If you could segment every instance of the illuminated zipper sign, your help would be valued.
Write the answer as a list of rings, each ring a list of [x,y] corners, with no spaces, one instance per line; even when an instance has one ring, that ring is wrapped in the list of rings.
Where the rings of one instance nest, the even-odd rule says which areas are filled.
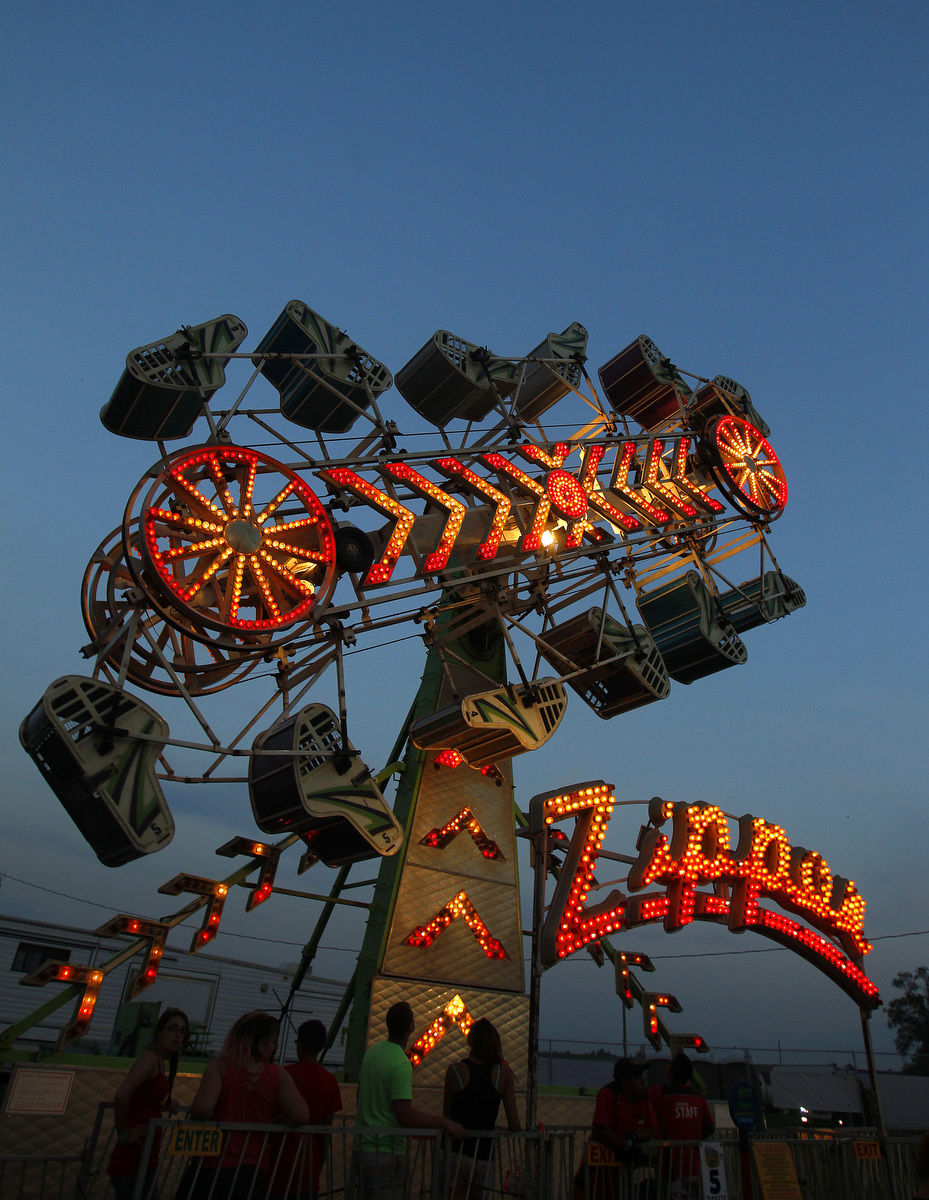
[[[865,902],[852,881],[833,874],[821,854],[790,844],[783,828],[747,814],[737,820],[738,840],[732,848],[728,818],[716,805],[668,803],[656,798],[649,804],[649,825],[642,827],[637,843],[638,857],[626,880],[630,892],[638,892],[655,882],[666,886],[666,894],[634,897],[627,904],[626,925],[630,927],[661,919],[667,931],[675,931],[696,919],[719,921],[736,933],[752,927],[800,953],[836,981],[860,1005],[871,1008],[879,1003],[878,990],[858,965],[872,948],[863,932]],[[757,901],[766,896],[839,943],[847,954],[843,954],[832,942],[784,916],[761,907]],[[713,884],[714,893],[697,892],[700,884]],[[670,837],[660,830],[671,819]]]
[[[728,820],[718,806],[699,804],[669,804],[659,800],[650,802],[650,824],[640,834],[638,859],[628,877],[629,891],[639,891],[654,881],[667,884],[670,906],[664,918],[666,930],[675,930],[692,921],[697,884],[718,881],[733,886],[729,912],[729,927],[738,931],[758,923],[758,898],[766,895],[785,908],[804,917],[811,924],[837,937],[851,957],[859,958],[872,948],[862,932],[865,904],[854,883],[831,873],[827,863],[817,852],[791,846],[783,828],[747,814],[738,820],[739,837],[734,851],[731,847]],[[672,823],[671,838],[659,831],[670,816]]]
[[[594,870],[613,806],[613,787],[598,780],[566,792],[539,795],[530,802],[530,823],[537,838],[555,823],[572,817],[576,822],[541,933],[541,958],[546,967],[605,935],[661,920],[669,933],[700,919],[726,924],[735,933],[751,928],[801,954],[829,976],[862,1007],[875,1008],[880,1002],[877,988],[859,966],[871,947],[863,932],[865,902],[852,881],[833,874],[821,854],[790,844],[783,828],[747,814],[737,820],[738,840],[732,845],[728,818],[717,805],[669,803],[657,798],[649,802],[649,824],[641,828],[637,842],[638,856],[627,877],[628,897],[614,890],[598,906],[587,908],[586,901],[594,883]],[[799,916],[827,937],[759,904],[763,896]],[[639,894],[653,884],[663,885],[664,891]],[[661,829],[671,821],[670,836]],[[713,891],[696,890],[710,884]]]
[[[721,455],[716,447],[702,448],[708,468],[691,456],[691,438],[681,436],[666,443],[652,439],[642,452],[632,440],[616,446],[615,464],[607,488],[599,483],[596,471],[608,448],[604,442],[583,445],[581,466],[574,475],[561,466],[573,448],[567,443],[557,443],[552,454],[529,442],[518,448],[520,456],[546,472],[537,480],[498,453],[487,453],[474,463],[501,478],[533,504],[531,517],[515,548],[517,554],[538,551],[544,532],[552,533],[557,520],[566,524],[564,548],[575,549],[585,537],[593,543],[603,542],[606,535],[595,523],[608,523],[620,539],[648,526],[657,529],[681,520],[711,522],[724,512],[723,505],[708,492],[723,479],[731,485],[733,449],[727,444],[726,474],[722,476]],[[367,571],[364,587],[387,584],[419,518],[394,497],[348,468],[326,468],[316,474],[333,491],[346,491],[395,521],[381,558]],[[490,504],[489,522],[475,553],[477,563],[490,563],[500,552],[504,528],[511,515],[513,500],[455,457],[445,456],[426,464],[439,474]],[[414,493],[449,510],[438,545],[426,558],[419,573],[427,576],[445,567],[462,527],[465,507],[424,476],[398,461],[383,465],[381,472],[407,484]],[[724,489],[731,505],[750,520],[775,519],[787,502],[786,482],[763,511],[759,503],[741,502],[742,492],[733,485]],[[757,433],[765,448],[765,464],[775,463],[782,480],[783,472],[771,446]]]

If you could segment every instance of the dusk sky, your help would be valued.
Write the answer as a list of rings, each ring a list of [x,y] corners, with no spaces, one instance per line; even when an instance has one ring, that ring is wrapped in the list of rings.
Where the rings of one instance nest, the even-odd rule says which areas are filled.
[[[926,436],[928,8],[924,3],[736,4],[371,3],[250,5],[234,3],[20,7],[7,17],[4,37],[6,281],[0,296],[5,332],[4,659],[0,912],[93,928],[117,911],[159,916],[172,907],[155,889],[181,870],[206,875],[228,868],[212,851],[232,835],[255,833],[245,787],[168,789],[179,832],[168,849],[115,871],[102,867],[18,743],[18,724],[57,676],[88,673],[79,589],[86,564],[157,454],[153,445],[114,436],[98,420],[131,348],[229,311],[245,319],[251,350],[290,298],[305,300],[396,372],[438,328],[505,354],[519,354],[576,320],[588,328],[590,373],[643,332],[686,371],[734,377],[749,389],[787,473],[791,499],[770,540],[780,566],[806,590],[807,606],[784,621],[747,633],[748,664],[673,690],[667,700],[604,723],[575,697],[555,739],[516,762],[517,799],[595,777],[613,783],[621,800],[700,800],[769,819],[855,882],[868,904],[865,930],[875,947],[864,965],[889,1002],[895,973],[929,962],[925,530],[918,481],[920,437]],[[712,1048],[805,1048],[844,1064],[862,1045],[856,1005],[811,966],[762,938],[699,925],[671,937],[654,927],[628,936],[657,963],[652,981],[684,1004],[670,1026],[703,1035]],[[351,737],[373,770],[384,764],[422,672],[422,643],[410,640],[353,655],[348,679]],[[544,977],[542,1038],[616,1043],[621,1019],[611,976],[580,954]],[[230,901],[216,952],[271,963],[295,960],[315,918],[315,905],[282,899],[251,915]],[[362,926],[347,916],[327,936],[314,970],[347,980]],[[630,854],[645,808],[617,808],[606,846]],[[883,1010],[871,1022],[879,1066],[899,1067]],[[381,403],[403,432],[423,428],[395,389]],[[296,885],[325,893],[333,874],[318,867]],[[267,692],[217,698],[217,705],[260,705]],[[173,722],[171,705],[144,696]]]

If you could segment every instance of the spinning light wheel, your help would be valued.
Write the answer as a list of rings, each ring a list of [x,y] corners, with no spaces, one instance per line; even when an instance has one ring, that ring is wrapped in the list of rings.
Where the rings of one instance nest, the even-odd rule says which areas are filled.
[[[122,529],[116,529],[99,545],[86,569],[82,585],[82,610],[86,628],[96,644],[107,646],[105,662],[112,679],[124,668],[129,681],[148,691],[167,696],[182,695],[179,681],[191,696],[205,695],[225,689],[245,677],[260,660],[252,641],[252,653],[230,649],[198,625],[192,634],[192,623],[177,610],[171,611],[170,621],[146,603],[125,560]],[[137,539],[133,541],[133,555],[138,558]]]
[[[787,501],[788,489],[785,475],[778,457],[763,434],[747,420],[731,415],[726,415],[710,421],[704,435],[703,446],[719,486],[734,505],[753,514],[772,520],[780,516]]]
[[[330,595],[335,581],[335,539],[329,517],[319,500],[298,475],[270,457],[250,449],[232,446],[182,451],[161,471],[141,498],[138,512],[140,560],[132,556],[132,510],[140,489],[130,503],[124,523],[124,546],[136,581],[170,621],[166,604],[195,624],[237,635],[269,634],[276,640],[292,636],[294,626]]]

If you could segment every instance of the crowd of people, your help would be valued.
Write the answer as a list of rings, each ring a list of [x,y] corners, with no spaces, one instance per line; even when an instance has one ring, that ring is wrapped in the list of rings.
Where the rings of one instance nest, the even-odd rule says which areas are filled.
[[[327,1039],[322,1022],[309,1020],[297,1032],[297,1062],[280,1068],[275,1062],[280,1023],[266,1012],[254,1011],[239,1018],[227,1034],[220,1054],[208,1063],[189,1109],[191,1120],[253,1127],[228,1131],[217,1155],[192,1159],[174,1195],[175,1200],[316,1200],[328,1150],[327,1134],[264,1136],[254,1128],[269,1124],[326,1127],[343,1107],[338,1081],[317,1059]],[[391,1129],[439,1129],[448,1133],[460,1149],[448,1189],[453,1197],[479,1196],[491,1167],[492,1139],[467,1136],[493,1130],[502,1103],[509,1130],[520,1130],[513,1072],[504,1060],[499,1034],[489,1020],[476,1021],[468,1033],[469,1055],[447,1069],[442,1114],[420,1110],[412,1104],[412,1065],[405,1048],[415,1029],[412,1006],[401,1001],[386,1013],[387,1038],[370,1046],[361,1063],[357,1099],[356,1193],[359,1200],[399,1200],[405,1193],[409,1169],[407,1138],[384,1132]],[[178,1058],[190,1028],[186,1014],[172,1007],[159,1017],[151,1041],[118,1088],[113,1105],[117,1139],[107,1166],[116,1200],[131,1200],[140,1170],[145,1175],[142,1197],[155,1196],[161,1131],[152,1139],[143,1172],[142,1160],[149,1122],[178,1111],[172,1093]]]
[[[280,1022],[265,1012],[248,1012],[231,1027],[219,1055],[208,1063],[189,1109],[192,1120],[250,1127],[228,1130],[216,1155],[193,1158],[173,1194],[173,1200],[316,1200],[329,1149],[329,1135],[321,1131],[343,1107],[337,1078],[317,1060],[328,1036],[320,1020],[305,1021],[297,1030],[297,1062],[280,1067],[275,1063]],[[356,1200],[402,1200],[410,1180],[410,1141],[391,1130],[445,1130],[456,1146],[442,1192],[451,1200],[475,1200],[489,1193],[493,1180],[494,1129],[502,1106],[508,1131],[521,1130],[513,1071],[505,1061],[500,1036],[490,1020],[476,1020],[468,1031],[468,1055],[446,1069],[442,1114],[413,1107],[412,1063],[405,1050],[415,1030],[412,1006],[402,1001],[386,1011],[386,1038],[370,1046],[361,1063],[357,1099],[354,1175]],[[612,1080],[597,1093],[589,1139],[574,1182],[575,1200],[611,1200],[619,1195],[636,1195],[637,1177],[648,1196],[656,1162],[666,1200],[694,1200],[702,1195],[699,1143],[715,1131],[710,1105],[693,1083],[693,1066],[687,1054],[678,1053],[668,1062],[666,1082],[647,1088],[643,1063],[625,1056],[615,1062]],[[140,1173],[144,1175],[143,1199],[154,1200],[161,1143],[161,1129],[148,1138],[149,1123],[179,1111],[173,1092],[179,1057],[189,1033],[189,1020],[183,1011],[168,1007],[155,1023],[152,1039],[119,1085],[114,1098],[115,1142],[107,1165],[115,1200],[132,1200]],[[929,1133],[919,1147],[916,1196],[929,1196]],[[261,1133],[261,1125],[316,1126],[313,1134]],[[658,1151],[646,1156],[642,1146],[659,1141]]]
[[[297,1061],[280,1068],[275,1062],[280,1028],[277,1018],[255,1010],[239,1018],[228,1032],[219,1055],[208,1063],[189,1110],[192,1121],[244,1126],[227,1130],[217,1154],[190,1159],[171,1200],[317,1200],[331,1136],[322,1131],[343,1108],[337,1078],[317,1060],[328,1036],[321,1021],[308,1020],[297,1029]],[[508,1131],[520,1131],[514,1073],[505,1060],[499,1033],[489,1019],[476,1020],[468,1030],[468,1055],[446,1069],[441,1114],[413,1106],[413,1068],[406,1048],[416,1028],[411,1005],[400,1001],[386,1012],[386,1038],[371,1045],[362,1059],[358,1084],[353,1172],[356,1200],[401,1200],[408,1192],[411,1168],[409,1139],[392,1130],[440,1130],[450,1135],[455,1148],[440,1192],[451,1200],[478,1200],[492,1189],[495,1168],[493,1131],[502,1106]],[[666,1200],[697,1200],[702,1194],[699,1143],[715,1131],[710,1104],[693,1083],[693,1062],[679,1052],[668,1062],[666,1082],[647,1088],[643,1063],[625,1056],[615,1062],[611,1081],[598,1091],[587,1146],[574,1180],[575,1200],[614,1200],[618,1196],[651,1196],[656,1164]],[[143,1200],[158,1197],[157,1172],[161,1148],[161,1129],[148,1136],[150,1123],[179,1110],[173,1092],[179,1057],[189,1034],[189,1020],[183,1011],[168,1007],[156,1022],[151,1040],[118,1087],[113,1101],[116,1138],[107,1166],[115,1200],[132,1200],[140,1172],[144,1177]],[[929,1196],[929,1133],[919,1147],[916,1196]],[[262,1133],[265,1125],[312,1126],[314,1133]],[[642,1149],[651,1141],[661,1143],[648,1156]]]

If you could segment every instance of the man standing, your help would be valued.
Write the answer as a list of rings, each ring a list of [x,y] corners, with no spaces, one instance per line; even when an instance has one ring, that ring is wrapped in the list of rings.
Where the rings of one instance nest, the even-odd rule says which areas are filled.
[[[651,1090],[652,1103],[658,1116],[661,1134],[666,1140],[696,1142],[704,1139],[714,1131],[715,1123],[707,1101],[692,1085],[693,1066],[689,1057],[681,1051],[670,1060],[667,1070],[668,1082]],[[700,1153],[696,1147],[678,1147],[671,1150],[671,1177],[670,1200],[691,1200],[700,1196]]]
[[[308,1020],[299,1027],[297,1035],[297,1063],[288,1065],[284,1068],[293,1078],[308,1108],[308,1125],[313,1126],[327,1126],[332,1124],[334,1114],[342,1109],[341,1095],[336,1077],[318,1062],[318,1055],[326,1043],[326,1028],[319,1020]],[[311,1135],[292,1135],[287,1138],[279,1157],[269,1191],[270,1197],[286,1196],[294,1200],[315,1200],[318,1194],[321,1172],[327,1157],[329,1137],[325,1134],[318,1133]]]
[[[412,1065],[404,1050],[414,1030],[413,1011],[407,1002],[398,1002],[386,1014],[387,1039],[376,1043],[367,1050],[360,1068],[357,1104],[356,1126],[363,1131],[359,1139],[359,1200],[402,1200],[405,1194],[406,1156],[406,1138],[367,1132],[373,1130],[394,1127],[409,1129],[443,1129],[458,1141],[465,1133],[460,1123],[449,1118],[415,1109],[412,1104]]]
[[[597,1096],[585,1161],[579,1169],[575,1181],[575,1195],[590,1200],[604,1200],[629,1194],[621,1189],[620,1174],[624,1168],[630,1173],[645,1161],[639,1145],[652,1139],[657,1132],[658,1121],[648,1097],[643,1077],[644,1068],[631,1058],[620,1058],[613,1067],[613,1082],[600,1089]]]

